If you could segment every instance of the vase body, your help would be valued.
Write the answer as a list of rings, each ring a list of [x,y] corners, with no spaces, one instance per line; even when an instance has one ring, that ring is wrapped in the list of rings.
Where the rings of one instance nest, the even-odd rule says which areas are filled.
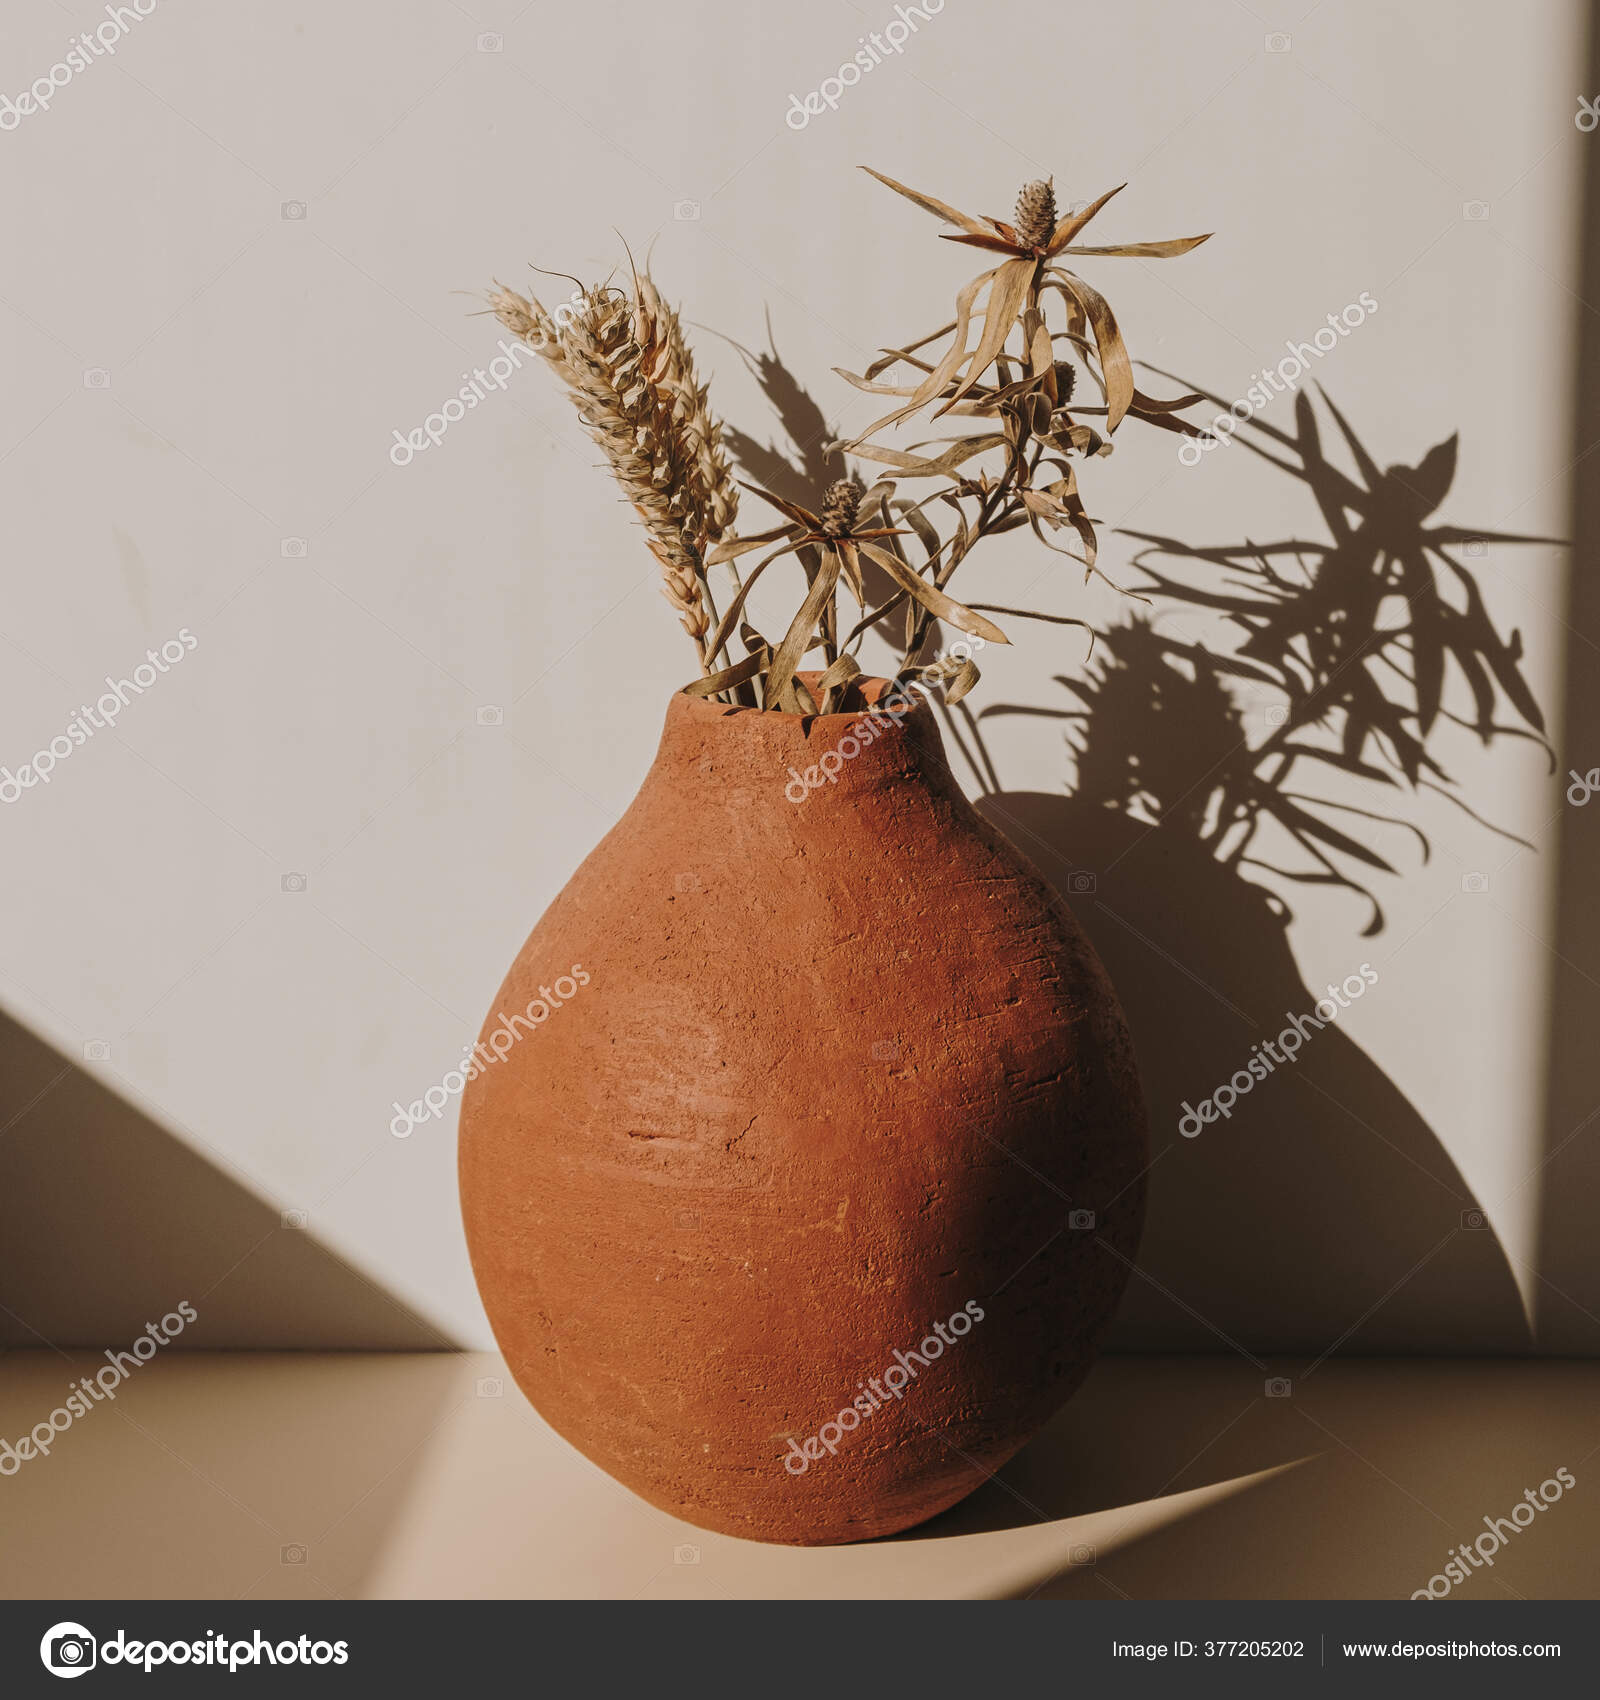
[[[673,697],[657,757],[634,803],[562,891],[521,949],[487,1019],[462,1101],[459,1184],[476,1282],[512,1376],[541,1414],[588,1458],[652,1503],[705,1528],[765,1540],[817,1545],[879,1536],[921,1522],[965,1496],[1010,1457],[1076,1387],[1127,1280],[1143,1217],[1146,1134],[1134,1057],[1116,997],[1079,925],[1023,856],[970,806],[949,772],[929,707],[802,718]]]

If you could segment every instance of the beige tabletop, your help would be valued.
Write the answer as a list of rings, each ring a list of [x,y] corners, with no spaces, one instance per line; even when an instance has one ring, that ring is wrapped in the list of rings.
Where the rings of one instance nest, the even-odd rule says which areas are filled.
[[[1463,1598],[1572,1598],[1600,1594],[1600,1364],[1561,1361],[1359,1360],[1257,1366],[1240,1358],[1106,1358],[1071,1405],[996,1478],[942,1518],[897,1538],[850,1547],[790,1549],[704,1533],[644,1504],[574,1452],[526,1405],[490,1354],[172,1353],[152,1362],[0,1483],[0,1595],[61,1598],[1117,1598],[1405,1598],[1441,1573],[1448,1555],[1565,1468],[1576,1482],[1452,1592]],[[0,1373],[0,1435],[13,1440],[34,1426],[98,1355],[10,1351]]]

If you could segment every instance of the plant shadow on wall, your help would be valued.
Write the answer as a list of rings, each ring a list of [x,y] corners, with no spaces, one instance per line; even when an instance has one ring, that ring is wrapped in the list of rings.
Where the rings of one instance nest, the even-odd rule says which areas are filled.
[[[1456,438],[1433,446],[1414,464],[1379,468],[1348,421],[1324,399],[1357,476],[1346,475],[1325,450],[1314,404],[1301,393],[1292,435],[1256,421],[1237,441],[1307,488],[1327,536],[1202,546],[1137,533],[1151,609],[1105,632],[1086,678],[1059,678],[1074,706],[997,705],[986,712],[1065,719],[1077,778],[1071,795],[995,791],[979,803],[1067,893],[1121,992],[1139,1048],[1152,1128],[1152,1205],[1139,1265],[1111,1346],[1143,1350],[1215,1349],[1237,1339],[1259,1352],[1519,1352],[1530,1344],[1525,1311],[1503,1249],[1461,1175],[1422,1116],[1339,1024],[1381,975],[1382,883],[1428,859],[1428,838],[1406,818],[1406,798],[1425,791],[1448,799],[1484,834],[1497,831],[1473,811],[1434,750],[1445,727],[1466,728],[1483,743],[1529,738],[1545,750],[1542,715],[1522,675],[1520,635],[1496,632],[1469,563],[1487,545],[1547,542],[1436,523],[1455,476]],[[1354,905],[1347,976],[1327,987],[1306,985],[1288,945],[1294,888],[1342,892]],[[1206,643],[1166,633],[1173,614],[1188,632],[1201,617]],[[1465,686],[1471,714],[1455,713],[1453,672]],[[1454,1046],[1441,1042],[1436,1065],[1449,1068]]]
[[[1151,1206],[1138,1266],[1109,1343],[1112,1350],[1274,1353],[1524,1352],[1531,1341],[1524,1305],[1492,1225],[1426,1120],[1346,1031],[1346,1010],[1382,978],[1383,884],[1428,861],[1428,838],[1406,818],[1406,798],[1429,792],[1452,800],[1477,834],[1499,831],[1471,808],[1437,751],[1446,727],[1464,728],[1485,745],[1526,738],[1547,752],[1541,712],[1521,672],[1519,634],[1500,635],[1487,613],[1471,564],[1485,545],[1548,542],[1437,523],[1455,477],[1454,436],[1409,464],[1380,469],[1347,420],[1323,398],[1353,477],[1326,450],[1316,408],[1302,392],[1291,434],[1255,421],[1235,441],[1305,487],[1317,536],[1205,546],[1138,534],[1145,606],[1099,636],[1085,674],[1059,677],[1067,702],[995,705],[980,720],[1018,714],[1066,721],[1075,782],[1063,795],[1003,789],[982,728],[963,705],[944,712],[947,735],[976,778],[978,806],[1030,857],[1074,909],[1118,987],[1138,1045],[1152,1132]],[[776,449],[738,432],[730,438],[741,469],[804,500],[839,470],[819,446],[829,436],[822,413],[774,352],[752,366],[791,443]],[[1331,986],[1308,986],[1289,947],[1295,889],[1320,888],[1350,902],[1348,974]],[[997,1493],[984,1492],[950,1518],[1027,1516]],[[1114,1504],[1120,1484],[1100,1482],[1087,1491]],[[1471,713],[1457,713],[1454,692],[1464,682]]]

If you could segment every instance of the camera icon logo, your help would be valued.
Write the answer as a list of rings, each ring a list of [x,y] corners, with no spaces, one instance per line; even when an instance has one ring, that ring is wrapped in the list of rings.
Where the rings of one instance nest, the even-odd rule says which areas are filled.
[[[1268,707],[1265,712],[1265,720],[1267,725],[1271,727],[1280,727],[1287,724],[1289,717],[1289,710],[1286,705],[1276,704]]]
[[[306,202],[292,200],[281,203],[280,212],[281,218],[286,221],[303,221],[307,215]]]
[[[1290,1398],[1292,1391],[1292,1382],[1286,1378],[1270,1378],[1265,1383],[1265,1396],[1269,1398]]]
[[[284,1565],[303,1565],[307,1564],[308,1552],[306,1546],[300,1543],[291,1543],[280,1547],[280,1562]]]
[[[1095,893],[1097,886],[1096,875],[1092,872],[1080,870],[1072,873],[1068,880],[1068,892],[1074,895],[1086,895]]]
[[[111,388],[111,375],[107,369],[97,367],[86,369],[83,374],[83,387],[92,390],[103,390]]]
[[[41,1638],[40,1655],[45,1668],[60,1677],[69,1678],[78,1677],[97,1665],[97,1642],[89,1630],[80,1624],[64,1621],[53,1626]]]
[[[1490,204],[1480,201],[1471,201],[1462,204],[1462,217],[1469,221],[1487,221],[1490,216]]]
[[[697,1211],[685,1209],[676,1211],[674,1219],[675,1226],[679,1231],[688,1232],[694,1232],[699,1230],[701,1223],[701,1218]]]
[[[695,200],[684,199],[674,203],[673,214],[676,221],[697,221],[700,217],[700,203]]]
[[[1487,556],[1488,550],[1487,542],[1482,539],[1472,539],[1465,542],[1462,547],[1463,555],[1469,558],[1482,558]]]
[[[870,1055],[873,1060],[879,1062],[892,1062],[898,1059],[899,1053],[899,1046],[897,1042],[890,1040],[881,1040],[873,1043],[870,1048]]]
[[[92,1040],[84,1043],[83,1054],[86,1061],[109,1061],[111,1057],[111,1046],[109,1042],[101,1040]]]
[[[701,889],[701,883],[698,875],[693,872],[678,872],[674,878],[674,888],[676,893],[681,894],[693,893]]]
[[[292,537],[282,539],[280,545],[280,555],[284,558],[305,558],[308,553],[308,546],[305,539]]]
[[[1085,1231],[1094,1229],[1096,1222],[1096,1213],[1091,1210],[1080,1209],[1069,1212],[1068,1225],[1070,1230]]]
[[[1071,1547],[1069,1556],[1071,1564],[1077,1565],[1094,1566],[1097,1562],[1097,1548],[1092,1545],[1081,1544]]]
[[[1487,1227],[1487,1219],[1484,1211],[1477,1208],[1470,1208],[1461,1212],[1461,1226],[1464,1231],[1478,1231]]]
[[[1288,33],[1274,32],[1266,35],[1264,39],[1264,47],[1266,52],[1270,54],[1285,54],[1290,52],[1292,47],[1292,38]]]
[[[281,1212],[281,1225],[283,1229],[298,1230],[304,1230],[307,1226],[307,1212],[299,1209],[289,1209]]]
[[[497,54],[503,51],[503,37],[497,32],[485,32],[478,35],[476,46],[479,53]]]
[[[673,1562],[678,1565],[698,1565],[701,1560],[701,1550],[697,1545],[683,1544],[675,1547],[673,1551]]]
[[[493,1376],[489,1376],[476,1379],[476,1393],[479,1398],[499,1398],[504,1396],[504,1382],[501,1377]]]
[[[281,876],[280,884],[283,892],[290,893],[301,893],[307,889],[307,878],[305,874],[298,872],[288,872]]]
[[[478,726],[489,727],[497,727],[504,724],[504,712],[502,707],[498,705],[483,705],[478,708],[476,717]]]
[[[1486,892],[1489,888],[1489,876],[1481,872],[1470,872],[1462,876],[1461,888],[1464,893],[1479,894]]]

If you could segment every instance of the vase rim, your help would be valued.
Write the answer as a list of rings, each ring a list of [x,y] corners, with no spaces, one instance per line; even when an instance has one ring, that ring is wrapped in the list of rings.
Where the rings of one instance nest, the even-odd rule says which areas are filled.
[[[712,698],[688,695],[693,686],[685,686],[675,694],[680,713],[689,712],[705,718],[730,718],[736,716],[757,716],[767,722],[846,723],[875,712],[880,719],[891,719],[898,724],[927,709],[930,698],[910,685],[900,687],[901,702],[893,707],[882,707],[894,684],[892,677],[857,675],[851,682],[865,698],[863,706],[837,713],[795,713],[717,701]],[[796,676],[814,692],[823,675],[820,671],[799,671]]]

